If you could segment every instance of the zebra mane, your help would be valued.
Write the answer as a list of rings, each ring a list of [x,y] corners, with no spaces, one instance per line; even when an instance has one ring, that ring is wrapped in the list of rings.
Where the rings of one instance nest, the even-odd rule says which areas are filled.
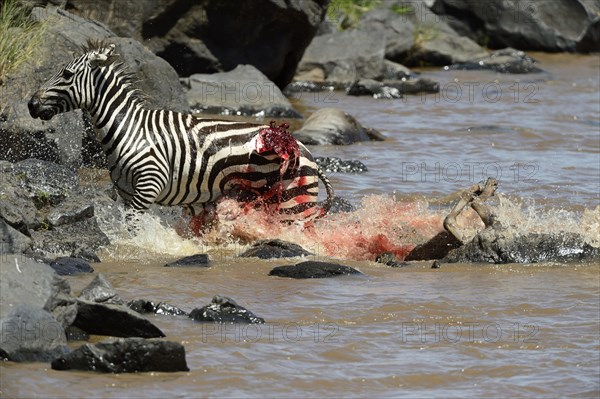
[[[103,64],[103,66],[109,66],[114,63],[115,67],[115,71],[122,80],[122,82],[128,85],[133,92],[133,96],[131,98],[144,104],[147,104],[148,95],[136,87],[139,81],[135,75],[124,62],[120,54],[112,53]],[[111,42],[101,39],[88,39],[85,45],[81,45],[81,51],[85,53],[93,51],[98,51],[107,47]]]

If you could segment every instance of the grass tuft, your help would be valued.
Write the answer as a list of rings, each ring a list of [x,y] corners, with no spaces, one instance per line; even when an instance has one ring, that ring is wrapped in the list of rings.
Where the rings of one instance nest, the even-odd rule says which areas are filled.
[[[0,86],[6,75],[32,56],[41,42],[42,37],[45,31],[46,25],[35,21],[30,17],[30,9],[24,6],[16,0],[2,0],[0,7]]]

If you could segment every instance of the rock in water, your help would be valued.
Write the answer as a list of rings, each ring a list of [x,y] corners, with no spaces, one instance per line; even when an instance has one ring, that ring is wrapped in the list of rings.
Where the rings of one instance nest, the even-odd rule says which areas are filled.
[[[47,361],[68,352],[65,330],[61,324],[48,312],[36,306],[29,304],[17,304],[6,317],[0,320],[0,331],[2,332],[0,346],[1,357],[17,362],[38,361]]]
[[[165,337],[164,333],[151,322],[125,306],[91,302],[84,300],[78,300],[78,309],[77,316],[73,324],[89,334],[103,335],[121,337],[141,337],[146,338]]]
[[[393,253],[389,252],[384,252],[376,257],[375,262],[384,264],[391,267],[403,267],[410,266],[410,262],[403,262],[399,261]]]
[[[185,357],[185,349],[180,343],[168,341],[152,341],[139,338],[127,338],[93,344],[86,344],[66,355],[59,357],[52,361],[52,369],[59,370],[84,370],[112,373],[147,372],[152,371],[172,372],[183,371],[189,371]]]
[[[296,244],[277,239],[272,240],[261,240],[253,244],[251,248],[238,256],[243,257],[257,257],[261,259],[283,258],[290,257],[294,257],[312,255],[312,254]]]
[[[69,257],[59,257],[49,263],[49,266],[54,269],[57,274],[62,276],[67,275],[71,276],[72,275],[91,273],[95,271],[88,262],[82,259],[75,258]]]
[[[442,262],[446,263],[465,262],[471,262],[494,263],[498,264],[515,263],[564,262],[596,259],[600,258],[600,249],[585,243],[582,237],[576,234],[568,233],[555,234],[537,233],[532,233],[524,235],[514,233],[507,229],[497,228],[486,228],[466,244],[449,252]]]
[[[360,161],[356,160],[343,160],[339,158],[335,157],[315,157],[314,160],[317,164],[324,172],[329,173],[362,173],[368,171],[367,167]]]
[[[182,258],[170,263],[165,264],[165,267],[210,267],[208,254],[197,254]]]
[[[148,300],[139,299],[137,300],[133,300],[126,304],[131,309],[139,313],[148,313],[168,315],[188,315],[188,313],[175,306],[166,303],[160,302],[156,303]]]
[[[121,305],[125,303],[118,295],[110,283],[101,272],[92,281],[92,282],[81,291],[79,298],[87,301],[99,303]]]
[[[251,312],[237,304],[233,299],[217,295],[213,297],[211,303],[201,308],[196,308],[190,313],[189,317],[197,321],[223,323],[265,323],[264,319],[255,315]]]
[[[293,265],[279,266],[272,269],[269,274],[271,276],[286,277],[298,279],[319,278],[325,278],[343,275],[362,275],[362,273],[355,269],[347,266],[334,263],[315,261],[307,261]]]
[[[373,140],[378,141],[383,141],[384,137],[381,133],[374,129],[363,127],[355,118],[341,110],[333,108],[322,108],[312,114],[305,122],[299,131],[294,132],[294,136],[302,143],[308,145],[332,144],[337,145],[348,145],[356,142]]]

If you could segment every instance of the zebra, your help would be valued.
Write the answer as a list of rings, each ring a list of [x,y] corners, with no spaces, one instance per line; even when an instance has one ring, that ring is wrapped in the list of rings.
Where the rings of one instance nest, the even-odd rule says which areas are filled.
[[[286,124],[276,126],[273,121],[268,125],[199,117],[194,115],[167,110],[147,108],[141,92],[133,87],[133,77],[115,51],[115,44],[100,41],[89,41],[82,48],[83,53],[61,69],[33,95],[28,104],[30,116],[48,121],[57,114],[80,108],[89,114],[108,161],[111,179],[119,194],[129,206],[138,212],[145,211],[153,203],[165,206],[183,206],[185,214],[198,217],[214,211],[215,202],[223,197],[231,197],[248,206],[263,207],[273,211],[283,221],[310,221],[325,215],[331,207],[334,193],[331,183],[317,165],[308,149],[291,135]],[[323,203],[318,201],[319,179],[323,182],[328,196]]]

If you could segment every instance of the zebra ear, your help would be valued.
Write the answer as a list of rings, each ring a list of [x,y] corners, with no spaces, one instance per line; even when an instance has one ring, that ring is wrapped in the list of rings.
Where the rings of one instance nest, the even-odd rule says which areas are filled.
[[[110,44],[105,47],[91,52],[88,58],[89,65],[93,68],[95,68],[105,63],[109,58],[113,52],[115,48],[115,44]]]

